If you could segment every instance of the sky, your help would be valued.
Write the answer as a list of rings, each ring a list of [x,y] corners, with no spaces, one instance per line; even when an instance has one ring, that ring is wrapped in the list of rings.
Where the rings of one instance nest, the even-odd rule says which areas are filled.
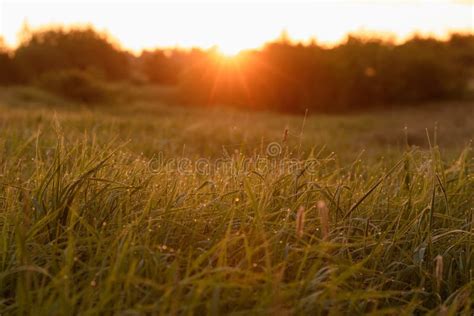
[[[307,41],[314,37],[321,44],[332,44],[341,40],[350,32],[376,33],[402,40],[414,33],[443,37],[452,31],[474,32],[474,1],[468,0],[395,1],[391,0],[337,0],[301,1],[281,0],[203,1],[164,0],[146,1],[77,0],[47,1],[0,0],[0,35],[10,47],[15,47],[18,43],[18,34],[25,20],[32,29],[46,25],[57,24],[77,25],[91,24],[100,31],[106,32],[121,43],[123,47],[136,52],[146,48],[163,47],[198,47],[207,48],[216,45],[224,52],[231,54],[243,49],[257,48],[267,41],[276,39],[284,29],[292,39],[299,41]]]

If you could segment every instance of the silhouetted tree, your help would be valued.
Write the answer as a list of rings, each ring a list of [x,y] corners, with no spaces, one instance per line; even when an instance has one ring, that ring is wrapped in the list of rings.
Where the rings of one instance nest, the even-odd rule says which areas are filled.
[[[215,48],[207,51],[195,49],[189,51],[163,50],[144,51],[139,57],[134,57],[114,44],[104,35],[96,32],[90,28],[77,28],[69,30],[58,28],[33,32],[25,25],[21,44],[13,54],[5,49],[0,49],[0,83],[25,82],[35,82],[48,89],[64,95],[77,100],[99,100],[106,92],[98,79],[113,80],[131,79],[135,82],[148,82],[161,85],[175,85],[179,87],[181,102],[204,105],[229,104],[241,107],[274,109],[281,111],[302,113],[307,107],[313,111],[340,111],[355,110],[394,103],[406,103],[462,97],[466,94],[468,83],[474,76],[474,35],[454,34],[446,41],[416,36],[400,45],[390,41],[351,35],[343,43],[331,48],[318,46],[314,40],[308,44],[293,43],[285,32],[278,40],[264,46],[261,50],[246,51],[231,59],[221,56]],[[76,90],[74,83],[81,83]]]
[[[158,84],[171,85],[175,85],[178,83],[180,74],[183,66],[182,61],[183,54],[178,51],[173,51],[169,52],[161,50],[148,51],[144,50],[139,58],[140,70],[150,82]]]
[[[129,55],[111,43],[109,39],[90,28],[65,30],[60,28],[34,32],[29,36],[24,36],[25,39],[18,48],[15,53],[15,61],[19,68],[23,79],[29,81],[38,78],[41,74],[49,72],[68,69],[85,70],[93,69],[98,73],[102,74],[106,78],[112,80],[120,80],[127,79],[130,73],[129,64]]]
[[[474,37],[469,35],[455,35],[448,41],[416,37],[398,46],[392,42],[375,39],[358,37],[352,35],[344,42],[332,48],[324,48],[312,43],[308,45],[293,44],[287,39],[268,44],[260,51],[249,52],[242,54],[234,61],[224,59],[214,52],[207,52],[197,67],[191,68],[186,72],[182,82],[182,93],[190,102],[210,104],[232,104],[257,108],[262,107],[294,112],[302,112],[307,108],[319,111],[333,111],[354,110],[393,103],[428,101],[462,96],[469,78],[473,76],[474,60],[472,56]]]
[[[11,56],[11,52],[9,50],[5,45],[3,40],[0,36],[0,84],[3,85],[12,84],[17,82],[18,78],[17,74],[18,72]]]

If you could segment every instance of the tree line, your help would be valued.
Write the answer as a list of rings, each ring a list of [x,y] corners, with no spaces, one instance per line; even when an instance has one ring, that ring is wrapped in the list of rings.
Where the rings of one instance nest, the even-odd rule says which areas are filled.
[[[138,85],[148,84],[177,86],[177,102],[200,105],[228,104],[251,108],[267,108],[290,112],[301,112],[308,108],[314,111],[345,111],[397,103],[418,103],[433,100],[467,97],[469,93],[469,86],[474,76],[474,34],[452,34],[448,40],[441,40],[416,36],[400,44],[385,40],[351,35],[343,42],[333,47],[324,47],[313,42],[308,44],[294,43],[285,38],[268,43],[262,49],[245,51],[233,58],[225,58],[215,49],[169,50],[163,49],[147,50],[136,56],[123,49],[108,37],[90,28],[53,28],[27,33],[18,47],[12,51],[0,44],[0,85],[34,84],[82,101],[99,101],[103,86],[111,82],[127,82]]]

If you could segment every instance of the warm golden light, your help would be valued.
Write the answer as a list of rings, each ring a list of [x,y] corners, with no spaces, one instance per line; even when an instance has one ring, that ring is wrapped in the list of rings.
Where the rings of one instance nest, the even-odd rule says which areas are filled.
[[[31,2],[4,0],[0,8],[0,33],[9,45],[16,46],[18,30],[26,20],[32,28],[48,24],[92,24],[99,30],[106,31],[122,43],[124,47],[138,52],[144,48],[163,47],[194,47],[209,48],[217,45],[223,54],[234,55],[244,49],[257,48],[267,41],[277,38],[282,30],[286,30],[291,38],[300,41],[309,41],[312,37],[321,43],[334,43],[344,38],[348,32],[376,33],[403,39],[416,32],[443,37],[450,31],[459,30],[473,32],[472,2],[443,0],[433,1],[362,1],[358,0],[338,1],[304,1],[295,3],[289,0],[275,2],[263,0],[233,2],[224,0],[219,2],[185,1],[178,0],[174,2],[161,0],[140,2],[100,0],[96,1],[84,0],[80,3],[70,0],[55,3],[39,1]]]
[[[233,45],[229,44],[230,45],[218,45],[217,48],[218,52],[225,58],[234,58],[241,52],[245,45],[240,45],[237,43]]]

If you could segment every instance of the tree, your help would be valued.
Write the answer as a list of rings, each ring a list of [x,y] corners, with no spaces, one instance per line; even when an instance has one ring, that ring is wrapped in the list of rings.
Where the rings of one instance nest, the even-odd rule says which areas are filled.
[[[9,84],[16,83],[18,78],[17,77],[17,70],[13,61],[10,50],[6,46],[2,37],[0,37],[0,70],[1,68],[0,75],[0,84],[4,85]]]
[[[21,74],[24,80],[29,81],[36,79],[41,75],[48,72],[68,69],[85,70],[93,70],[103,75],[106,79],[113,80],[122,80],[128,78],[130,73],[129,64],[129,55],[110,42],[106,36],[98,33],[91,28],[75,28],[68,30],[60,28],[56,28],[33,32],[23,41],[15,53],[15,62],[20,68]]]

